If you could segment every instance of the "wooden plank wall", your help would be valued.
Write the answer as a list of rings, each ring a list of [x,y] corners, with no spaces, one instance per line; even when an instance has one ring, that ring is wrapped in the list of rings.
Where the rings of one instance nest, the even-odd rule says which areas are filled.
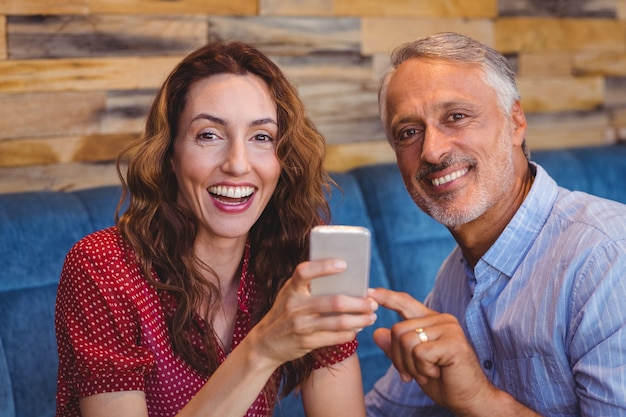
[[[51,189],[75,189],[118,182],[112,162],[120,149],[141,132],[144,115],[160,82],[180,58],[209,40],[238,39],[255,44],[280,64],[298,87],[311,116],[326,136],[330,145],[327,166],[338,171],[360,164],[394,159],[384,140],[377,114],[376,91],[379,76],[387,64],[389,52],[397,45],[415,37],[450,29],[471,35],[505,53],[514,64],[530,125],[528,140],[531,149],[602,144],[626,139],[626,0],[444,0],[78,0],[0,0],[0,192]]]

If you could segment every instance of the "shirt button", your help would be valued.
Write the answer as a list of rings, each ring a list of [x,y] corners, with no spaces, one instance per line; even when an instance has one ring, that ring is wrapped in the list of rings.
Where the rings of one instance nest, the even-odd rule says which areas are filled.
[[[493,366],[493,364],[491,360],[487,360],[483,361],[483,367],[486,369],[490,370]]]

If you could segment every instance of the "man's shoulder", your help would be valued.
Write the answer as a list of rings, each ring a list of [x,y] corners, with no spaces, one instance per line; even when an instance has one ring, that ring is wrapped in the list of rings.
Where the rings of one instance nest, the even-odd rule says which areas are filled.
[[[578,230],[579,232],[586,231],[586,233],[599,233],[607,238],[617,240],[622,239],[626,239],[626,204],[593,195],[579,191],[573,191],[562,188],[559,188],[559,194],[551,213],[551,217],[554,221],[559,223],[563,228]]]

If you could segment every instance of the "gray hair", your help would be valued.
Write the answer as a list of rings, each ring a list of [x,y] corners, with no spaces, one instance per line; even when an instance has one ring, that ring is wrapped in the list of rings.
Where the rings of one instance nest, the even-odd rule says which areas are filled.
[[[416,58],[424,58],[439,59],[471,64],[478,64],[483,72],[485,83],[494,89],[497,94],[499,106],[504,115],[510,115],[513,103],[521,98],[516,84],[514,72],[506,57],[490,47],[462,34],[451,32],[443,32],[406,43],[395,49],[391,55],[391,66],[383,76],[380,83],[378,92],[379,112],[384,127],[386,122],[385,105],[384,97],[390,80],[400,65],[408,60]]]

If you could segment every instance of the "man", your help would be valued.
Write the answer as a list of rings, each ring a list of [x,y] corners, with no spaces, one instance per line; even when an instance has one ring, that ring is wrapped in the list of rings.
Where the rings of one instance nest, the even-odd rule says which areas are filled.
[[[441,267],[434,287],[424,305],[406,295],[383,289],[372,290],[369,295],[382,305],[395,310],[405,319],[389,329],[377,329],[373,338],[392,360],[394,365],[366,397],[369,416],[626,416],[626,205],[560,188],[541,167],[529,161],[525,144],[526,122],[512,70],[503,55],[463,35],[445,32],[404,45],[392,54],[392,68],[383,78],[379,94],[380,117],[396,157],[406,187],[418,207],[446,226],[458,244]]]

